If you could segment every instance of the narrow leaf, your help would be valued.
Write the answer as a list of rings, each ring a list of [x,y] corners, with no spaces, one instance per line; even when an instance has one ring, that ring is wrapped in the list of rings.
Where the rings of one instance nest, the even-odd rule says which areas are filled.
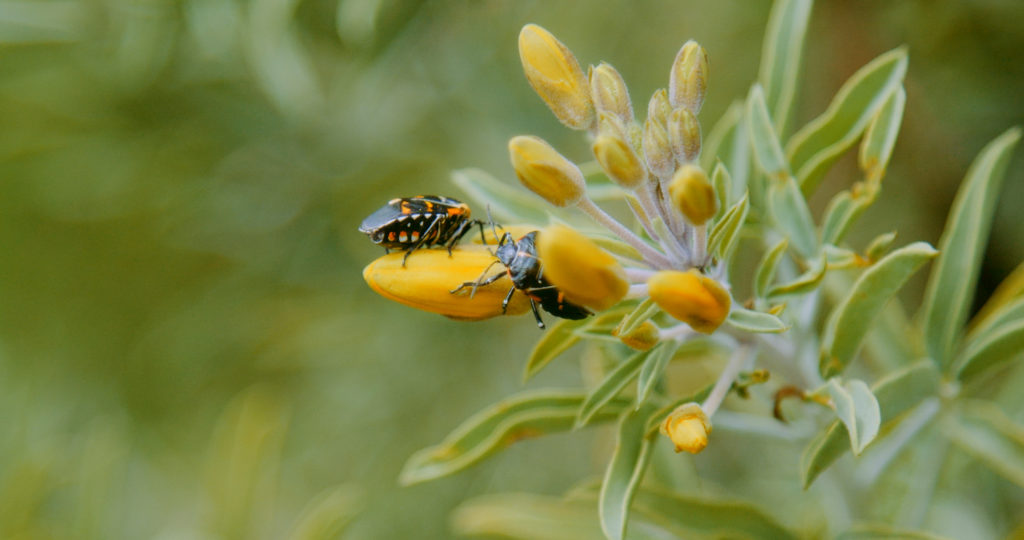
[[[796,535],[784,528],[763,511],[745,502],[719,500],[698,496],[680,494],[661,489],[645,487],[637,492],[633,505],[635,513],[674,533],[677,538],[769,538],[778,540],[797,539]]]
[[[770,15],[762,49],[762,56],[758,79],[764,90],[768,107],[774,113],[773,118],[776,132],[781,134],[785,132],[792,104],[796,93],[797,81],[801,63],[802,49],[812,4],[811,0],[781,0],[774,3]]]
[[[471,198],[476,201],[483,207],[489,207],[494,220],[512,222],[543,224],[549,221],[548,215],[538,207],[537,200],[525,191],[509,184],[502,182],[487,172],[480,169],[469,168],[452,171],[452,182]]]
[[[729,204],[731,191],[733,186],[733,181],[726,167],[723,163],[719,162],[715,165],[712,175],[712,181],[718,201],[718,212],[715,217],[717,223],[717,218],[721,217],[724,213]]]
[[[901,85],[889,98],[869,124],[862,141],[858,158],[859,164],[869,181],[875,182],[880,181],[884,175],[893,151],[902,120],[906,97],[906,92]]]
[[[886,424],[938,391],[940,376],[933,363],[927,360],[922,360],[884,378],[872,386],[871,390],[878,402],[880,413],[880,425],[884,428]],[[828,467],[849,450],[848,437],[844,425],[836,420],[811,441],[801,457],[800,464],[802,483],[805,489]]]
[[[458,536],[478,536],[528,540],[592,540],[602,536],[593,505],[565,501],[559,497],[522,493],[506,493],[476,497],[461,504],[452,515],[452,527]]]
[[[630,506],[636,490],[642,479],[651,455],[652,440],[645,436],[645,427],[653,410],[652,406],[645,406],[638,410],[624,414],[620,422],[616,446],[606,471],[599,496],[599,513],[602,530],[607,538],[617,540],[625,538],[629,515]]]
[[[743,104],[738,101],[732,104],[719,119],[705,136],[700,158],[702,168],[709,171],[714,164],[716,159],[720,159],[724,162],[728,162],[722,155],[732,144],[743,114]]]
[[[635,353],[627,359],[619,364],[606,375],[604,379],[586,398],[579,408],[577,416],[577,427],[587,425],[595,414],[606,404],[610,401],[637,376],[644,362],[651,351],[641,351]]]
[[[465,469],[519,440],[572,429],[585,396],[580,392],[555,390],[540,390],[525,392],[508,398],[479,412],[465,421],[438,445],[421,450],[409,458],[402,471],[399,480],[404,485],[410,485],[450,475]],[[615,418],[632,403],[629,399],[607,399],[604,408],[591,412],[590,421],[607,421]]]
[[[771,314],[749,310],[735,305],[727,318],[726,322],[735,328],[749,332],[760,333],[782,333],[790,328],[779,318]]]
[[[658,313],[660,309],[656,303],[649,297],[647,297],[637,305],[636,308],[626,315],[619,324],[616,329],[616,335],[627,335],[633,331],[642,324]]]
[[[875,197],[872,193],[864,192],[859,193],[855,196],[848,190],[843,190],[834,196],[826,208],[821,228],[821,241],[825,244],[838,245],[845,236],[851,226],[870,204],[874,202]]]
[[[954,200],[939,246],[941,253],[929,279],[920,315],[923,325],[926,347],[930,356],[943,367],[948,367],[972,302],[983,251],[986,244],[996,202],[1012,150],[1020,139],[1020,128],[1013,128],[988,144],[974,161]]]
[[[905,48],[898,48],[881,55],[860,69],[841,87],[825,112],[794,134],[787,145],[787,156],[804,193],[809,195],[814,191],[826,171],[844,151],[851,147],[880,109],[901,86],[907,67],[907,53]]]
[[[880,414],[879,405],[875,397],[865,383],[859,380],[851,380],[846,385],[841,384],[836,377],[829,381],[827,388],[834,404],[837,416],[846,428],[849,438],[851,447],[855,455],[859,455],[863,450],[877,435],[880,423]]]
[[[739,237],[739,232],[747,216],[749,204],[746,192],[743,197],[728,210],[712,229],[709,239],[708,249],[720,261],[727,260]]]
[[[946,537],[941,536],[925,531],[902,529],[886,524],[860,524],[841,534],[837,538],[837,540],[951,540]]]
[[[849,363],[859,348],[872,323],[888,302],[918,268],[938,253],[925,242],[918,242],[896,250],[866,270],[854,283],[848,295],[835,307],[826,323],[822,339],[820,369],[824,376],[829,377],[842,371]]]
[[[772,179],[777,179],[791,175],[790,168],[774,128],[766,106],[764,93],[760,85],[755,84],[749,92],[746,105],[746,117],[751,146],[756,160],[762,171]]]
[[[639,374],[638,379],[637,402],[636,407],[639,408],[644,403],[668,364],[680,347],[680,342],[675,340],[670,340],[661,342],[653,349],[644,362]]]
[[[957,377],[962,380],[967,380],[993,366],[1001,364],[1020,357],[1024,352],[1024,315],[1019,318],[1006,322],[993,328],[968,344],[957,369]]]
[[[865,258],[869,261],[877,261],[889,251],[896,237],[896,232],[888,232],[875,237],[865,250]]]
[[[788,245],[788,239],[784,238],[764,255],[755,272],[754,293],[754,297],[762,299],[766,297],[768,286],[774,277],[777,266]]]
[[[527,361],[524,371],[523,378],[524,382],[530,379],[553,360],[577,343],[581,339],[573,332],[584,324],[585,320],[578,321],[563,319],[550,326],[534,347]]]
[[[773,300],[780,297],[806,294],[816,289],[822,282],[825,276],[828,266],[825,256],[820,255],[812,264],[808,270],[790,282],[784,283],[771,288],[768,293],[768,298]]]
[[[816,229],[807,202],[793,178],[787,175],[770,181],[767,192],[768,206],[774,220],[780,230],[789,237],[796,251],[805,258],[810,258],[818,253],[818,245],[816,235]]]
[[[287,538],[291,540],[330,540],[337,539],[356,516],[364,505],[365,495],[352,485],[345,485],[328,490],[320,494],[311,501],[301,513],[293,529]]]
[[[968,331],[971,333],[983,326],[991,319],[994,314],[1003,310],[1004,306],[1016,299],[1024,296],[1024,263],[1021,263],[997,286],[995,290],[972,320],[968,326]]]
[[[960,448],[975,457],[1005,478],[1024,488],[1024,427],[1016,423],[1010,418],[996,405],[990,402],[970,402],[959,417],[954,419],[943,426],[944,432],[950,440]]]

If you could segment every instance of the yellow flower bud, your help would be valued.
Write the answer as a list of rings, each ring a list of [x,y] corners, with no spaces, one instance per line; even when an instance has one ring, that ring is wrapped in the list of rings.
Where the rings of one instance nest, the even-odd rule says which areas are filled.
[[[645,157],[648,166],[653,173],[662,178],[670,176],[675,168],[675,160],[665,127],[665,126],[656,120],[649,117],[645,122],[642,140]]]
[[[699,113],[703,103],[707,86],[708,68],[708,60],[706,52],[701,46],[691,39],[679,51],[675,59],[670,73],[669,96],[669,101],[674,108],[685,107],[695,114]]]
[[[708,435],[712,430],[711,423],[699,404],[691,402],[681,405],[668,415],[660,426],[659,431],[670,438],[674,444],[676,452],[686,451],[695,454],[701,452],[708,444]]]
[[[581,130],[590,128],[594,121],[594,107],[591,99],[588,80],[572,52],[549,32],[536,24],[526,24],[519,34],[519,51],[525,74],[531,86],[562,123],[571,128]]]
[[[592,99],[597,112],[605,112],[613,114],[625,125],[633,124],[633,112],[627,86],[618,71],[608,63],[602,63],[590,72],[590,86]]]
[[[501,305],[505,296],[512,287],[511,281],[505,276],[491,284],[479,287],[471,299],[468,286],[464,295],[449,292],[467,282],[476,282],[496,259],[485,246],[463,245],[453,250],[451,256],[444,249],[430,249],[418,250],[409,257],[403,269],[402,263],[404,252],[391,253],[377,259],[364,268],[363,278],[373,290],[386,298],[414,308],[440,314],[454,319],[471,320],[480,320],[502,315]],[[521,294],[514,294],[505,314],[512,315],[522,314],[530,309],[528,298]],[[488,275],[503,271],[499,264],[489,270]]]
[[[686,272],[676,271],[660,271],[648,280],[648,292],[651,298],[666,312],[673,317],[688,324],[696,331],[707,334],[712,333],[728,316],[731,306],[731,298],[728,292],[714,280],[703,275],[694,268]]]
[[[623,140],[627,140],[628,130],[625,125],[621,121],[618,116],[607,112],[600,112],[598,115],[598,125],[597,136],[607,136]]]
[[[574,206],[585,194],[585,182],[582,173],[577,166],[559,153],[542,139],[532,136],[516,136],[509,141],[510,158],[517,175],[522,184],[554,205],[560,207]]]
[[[609,308],[624,297],[629,287],[625,272],[616,259],[602,249],[590,239],[569,227],[561,225],[553,225],[539,232],[536,241],[537,253],[542,262],[543,277],[562,292],[568,301],[600,311]]]
[[[653,348],[660,341],[660,333],[658,328],[650,321],[646,321],[625,335],[620,335],[617,328],[612,334],[617,336],[621,342],[633,349],[643,351]]]
[[[670,198],[674,206],[681,211],[691,223],[698,226],[702,225],[715,215],[717,211],[718,200],[713,187],[703,170],[694,165],[685,165],[676,172],[668,188]]]
[[[696,116],[687,108],[677,108],[671,113],[667,122],[666,127],[671,147],[678,162],[683,163],[692,163],[698,158],[701,148],[701,128]]]
[[[635,189],[641,185],[646,178],[646,168],[631,146],[621,139],[608,136],[598,136],[593,145],[593,152],[598,162],[611,179],[623,187],[629,189]]]
[[[652,96],[648,104],[647,119],[649,120],[654,119],[662,124],[666,123],[667,119],[673,108],[669,102],[667,90],[663,89],[658,89]]]

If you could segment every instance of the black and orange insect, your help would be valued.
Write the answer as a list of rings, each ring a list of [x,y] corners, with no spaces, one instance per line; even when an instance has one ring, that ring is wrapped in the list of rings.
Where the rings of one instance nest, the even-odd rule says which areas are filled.
[[[392,249],[401,249],[406,251],[403,264],[414,250],[435,245],[445,245],[450,253],[452,248],[466,233],[474,225],[478,225],[483,239],[483,221],[470,219],[470,208],[459,200],[442,196],[430,195],[420,195],[415,197],[395,198],[363,220],[358,230],[368,235],[373,242],[384,247],[387,253]]]
[[[466,288],[471,288],[474,293],[476,288],[492,283],[505,275],[509,276],[513,284],[502,303],[502,312],[506,310],[507,306],[516,290],[520,291],[529,298],[532,311],[539,328],[544,330],[545,326],[537,308],[537,303],[550,314],[560,318],[575,320],[582,319],[592,314],[586,308],[569,302],[564,298],[564,294],[544,278],[542,264],[537,255],[535,243],[539,231],[532,231],[516,241],[506,232],[499,241],[495,255],[497,259],[492,265],[501,262],[505,267],[505,271],[477,281],[464,283],[450,292],[454,294]]]

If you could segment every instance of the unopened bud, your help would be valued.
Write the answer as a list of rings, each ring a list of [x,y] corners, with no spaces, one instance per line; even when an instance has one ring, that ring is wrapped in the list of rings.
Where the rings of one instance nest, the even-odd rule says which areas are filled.
[[[718,328],[728,315],[731,307],[731,298],[728,292],[714,280],[703,275],[694,268],[686,272],[676,271],[660,271],[647,281],[649,296],[666,312],[673,317],[688,324],[695,330],[708,335]]]
[[[585,194],[585,182],[582,173],[577,166],[559,153],[542,139],[532,136],[518,136],[511,139],[509,143],[510,158],[518,178],[524,186],[542,197],[555,206],[564,207],[575,205]]]
[[[712,426],[707,416],[702,409],[699,404],[691,402],[681,405],[668,415],[660,426],[659,431],[670,438],[674,445],[676,452],[686,451],[695,454],[701,452],[708,444],[708,435],[712,430]]]
[[[452,294],[451,291],[466,283],[476,282],[489,277],[483,274],[496,260],[487,247],[475,245],[464,245],[452,250],[451,257],[446,250],[423,249],[412,253],[403,266],[404,252],[391,253],[375,260],[363,269],[363,277],[371,289],[388,299],[414,308],[464,320],[481,320],[505,314],[516,315],[524,313],[530,309],[527,295],[514,295],[503,314],[501,307],[502,301],[513,285],[507,276],[503,276],[494,282],[477,288],[471,297],[471,286],[463,289],[464,294]]]
[[[598,136],[593,145],[593,153],[603,169],[611,179],[624,188],[629,189],[635,189],[641,185],[646,178],[646,168],[631,146],[623,140],[607,136]]]
[[[669,115],[673,109],[669,101],[668,94],[665,89],[658,89],[652,96],[648,104],[647,119],[654,119],[662,124],[666,123]]]
[[[675,169],[675,158],[664,125],[656,120],[649,117],[645,122],[642,140],[645,157],[648,166],[653,173],[660,178],[667,178]]]
[[[617,260],[584,235],[567,226],[553,225],[539,232],[536,239],[537,254],[542,263],[543,277],[561,292],[569,302],[585,306],[599,311],[609,308],[623,298],[628,291],[629,285],[625,272]]]
[[[612,332],[623,343],[633,349],[643,351],[649,350],[659,343],[660,337],[659,329],[650,321],[645,321],[627,334],[623,335],[618,334],[617,330]]]
[[[590,87],[592,100],[598,113],[605,112],[613,114],[619,118],[624,125],[633,124],[633,112],[627,86],[618,71],[608,63],[602,63],[590,72]]]
[[[708,60],[706,52],[697,42],[690,40],[679,51],[675,59],[670,73],[669,96],[669,101],[674,108],[685,107],[695,114],[699,113],[703,103],[707,86],[708,68]]]
[[[718,203],[714,188],[702,169],[694,165],[683,165],[675,174],[668,188],[670,198],[675,208],[679,209],[691,223],[698,226],[702,225],[710,219],[717,213]]]
[[[627,140],[628,134],[628,129],[622,122],[618,116],[607,112],[600,112],[598,115],[598,125],[597,136],[607,136],[623,140]]]
[[[527,24],[521,31],[519,37],[519,51],[525,74],[531,86],[562,123],[571,128],[581,130],[590,128],[595,119],[594,108],[591,98],[587,78],[572,52],[549,32],[536,24]]]
[[[666,127],[671,147],[678,162],[683,163],[692,163],[699,157],[701,149],[701,128],[696,116],[687,108],[677,108],[671,113],[667,122]]]

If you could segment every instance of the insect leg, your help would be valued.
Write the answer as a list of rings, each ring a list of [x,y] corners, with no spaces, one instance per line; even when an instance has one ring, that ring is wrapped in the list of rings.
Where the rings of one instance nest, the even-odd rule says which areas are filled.
[[[403,258],[402,267],[406,267],[406,262],[411,253],[424,245],[427,241],[430,234],[440,220],[442,215],[436,216],[427,229],[420,237],[418,241],[412,246],[406,250],[406,254]],[[450,255],[450,248],[449,253]]]
[[[536,303],[531,297],[530,300],[530,305],[537,324],[540,329],[545,329],[545,326],[537,308]]]

